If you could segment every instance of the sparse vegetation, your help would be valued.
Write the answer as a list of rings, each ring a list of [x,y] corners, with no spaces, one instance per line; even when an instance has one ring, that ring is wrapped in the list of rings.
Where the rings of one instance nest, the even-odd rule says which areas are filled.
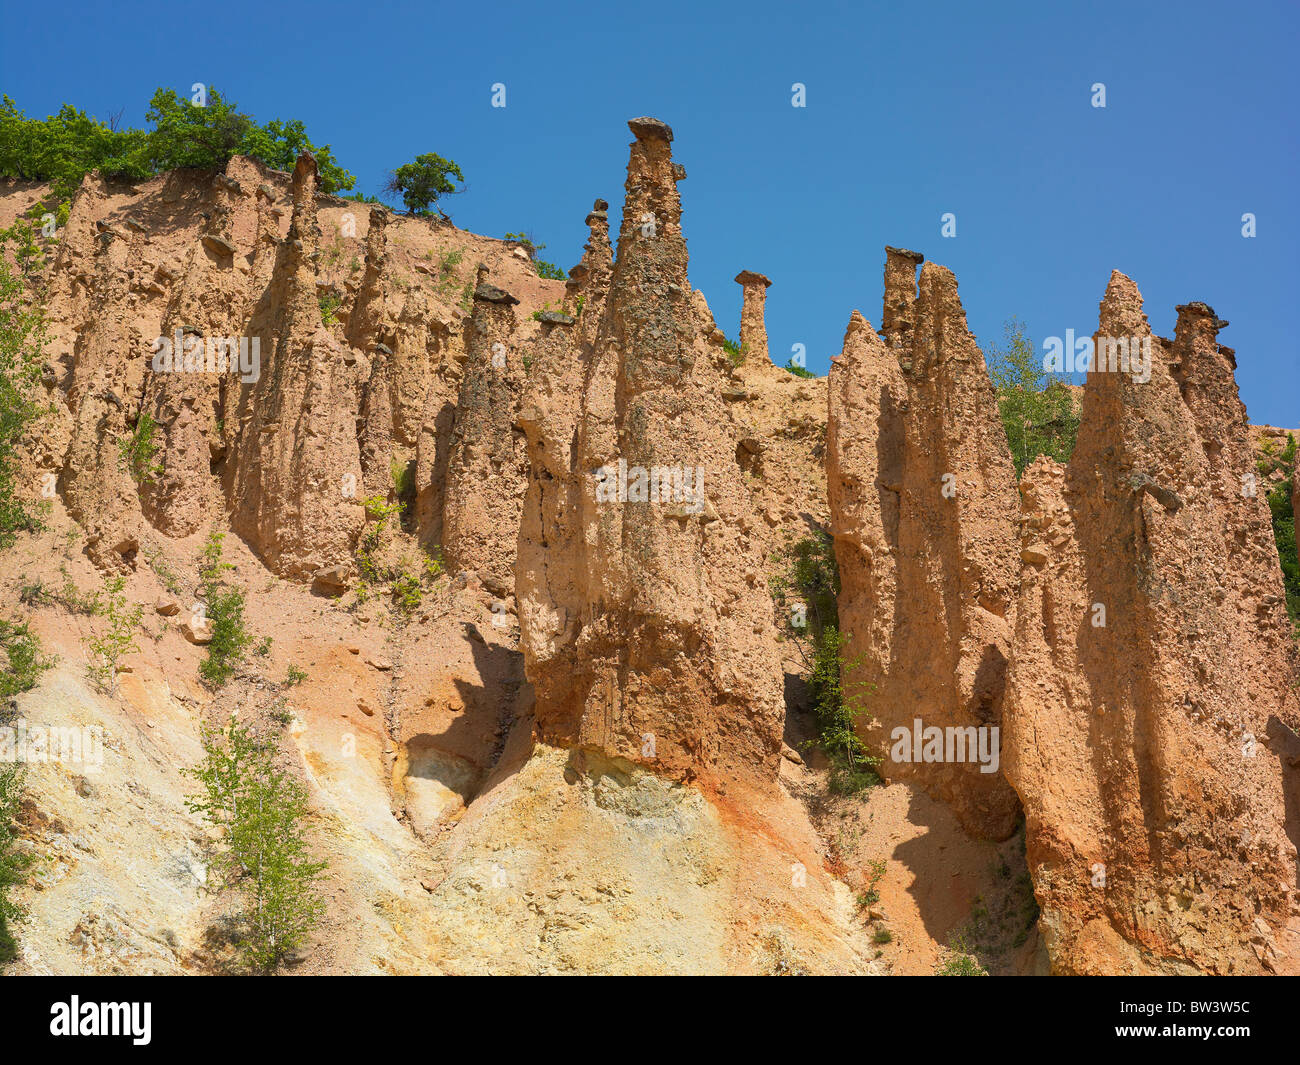
[[[332,292],[319,294],[318,299],[322,324],[328,328],[338,323],[336,314],[341,302],[340,297]]]
[[[35,399],[44,349],[48,340],[47,326],[35,279],[27,273],[35,240],[33,228],[21,220],[7,230],[0,230],[0,549],[11,546],[17,532],[40,529],[42,504],[27,501],[18,491],[17,476],[18,446],[45,410]],[[15,253],[19,271],[11,265],[6,252]]]
[[[298,685],[308,678],[308,673],[294,664],[290,663],[286,673],[285,685],[291,687]]]
[[[143,614],[143,606],[128,607],[124,588],[126,579],[122,576],[106,577],[100,599],[102,616],[107,620],[104,631],[87,639],[86,645],[90,655],[87,671],[96,688],[105,694],[114,695],[117,689],[117,677],[121,658],[140,649],[134,640]]]
[[[744,347],[739,342],[730,340],[724,336],[722,340],[722,344],[725,353],[729,361],[733,367],[738,367],[743,363],[744,357]]]
[[[157,423],[147,411],[141,411],[132,434],[119,443],[119,468],[130,474],[137,484],[141,486],[158,478],[164,471],[163,466],[154,460],[160,448],[156,440]]]
[[[813,535],[787,544],[773,558],[784,567],[770,582],[770,589],[777,604],[783,630],[793,637],[808,669],[808,681],[819,732],[819,744],[831,763],[830,789],[837,794],[853,794],[880,782],[874,769],[882,759],[872,754],[857,734],[856,721],[867,714],[864,700],[873,688],[864,682],[850,681],[846,692],[843,676],[852,674],[855,663],[843,661],[843,641],[838,626],[839,576],[831,536],[820,529]]]
[[[26,882],[28,869],[34,860],[34,856],[18,849],[17,819],[24,786],[25,764],[18,762],[0,762],[0,965],[11,962],[18,957],[18,945],[11,926],[23,918],[25,911],[11,898],[10,890]]]
[[[31,690],[36,685],[42,672],[52,667],[53,661],[43,654],[39,638],[31,632],[27,623],[0,619],[0,649],[5,655],[7,666],[0,674],[0,700]]]
[[[567,280],[567,273],[561,268],[549,262],[538,259],[535,263],[537,274],[540,278],[546,279],[563,281]]]
[[[254,972],[271,973],[305,944],[325,907],[316,885],[328,864],[309,858],[304,826],[310,805],[305,787],[275,765],[274,747],[232,718],[224,731],[206,729],[203,734],[204,760],[199,766],[184,771],[202,785],[200,795],[186,800],[188,808],[203,817],[219,834],[210,868],[220,884],[234,887],[243,895],[241,961]]]
[[[989,974],[969,951],[961,933],[955,933],[950,937],[948,949],[944,953],[935,971],[935,976],[988,976]]]
[[[1073,396],[1065,383],[1051,380],[1026,334],[1024,324],[1014,317],[1004,324],[1004,345],[989,349],[988,370],[996,391],[999,409],[1018,478],[1038,455],[1045,455],[1063,463],[1069,460],[1076,442],[1079,424]]]

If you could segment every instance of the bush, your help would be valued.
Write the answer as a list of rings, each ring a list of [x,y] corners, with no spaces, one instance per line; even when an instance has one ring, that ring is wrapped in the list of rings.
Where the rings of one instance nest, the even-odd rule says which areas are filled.
[[[130,474],[137,485],[142,485],[158,478],[164,471],[163,465],[155,462],[155,458],[160,448],[156,440],[157,423],[149,413],[141,411],[131,435],[119,444],[119,468]]]
[[[565,271],[559,267],[549,262],[539,260],[535,263],[537,274],[540,278],[563,281],[567,281],[567,275]]]
[[[105,579],[100,611],[107,620],[106,630],[100,635],[91,637],[86,641],[91,657],[87,670],[95,686],[103,693],[113,696],[117,689],[117,675],[120,661],[125,655],[140,650],[134,639],[143,615],[143,607],[138,605],[128,610],[124,591],[125,577],[118,576]]]
[[[794,364],[793,358],[787,361],[783,368],[793,375],[800,378],[807,379],[814,379],[817,375],[805,367]]]
[[[1063,383],[1051,381],[1025,332],[1023,323],[1013,317],[1004,324],[1005,346],[990,349],[988,364],[989,374],[996,391],[999,409],[1018,478],[1038,455],[1045,455],[1063,463],[1068,462],[1076,443],[1079,421],[1070,389]]]
[[[244,616],[245,597],[242,591],[228,586],[221,575],[234,567],[222,560],[224,534],[213,529],[205,545],[199,568],[206,618],[211,634],[206,656],[199,666],[200,675],[210,687],[218,688],[230,680],[253,639],[245,627]]]
[[[1297,546],[1295,517],[1288,479],[1269,493],[1268,498],[1274,534],[1283,575],[1288,613],[1300,636],[1300,562],[1297,558]]]
[[[458,192],[455,181],[464,182],[464,177],[458,165],[434,153],[426,153],[416,157],[415,161],[400,166],[392,173],[385,190],[394,195],[400,195],[409,212],[414,215],[427,215],[432,213],[438,200],[441,196]]]
[[[241,945],[241,961],[255,972],[270,973],[307,941],[325,907],[316,885],[328,863],[309,860],[304,828],[310,802],[305,787],[274,765],[274,749],[232,718],[224,731],[203,730],[204,760],[199,766],[183,771],[201,784],[201,795],[185,800],[189,809],[203,817],[220,835],[211,866],[220,884],[236,887],[245,899],[241,917],[248,932]]]
[[[24,916],[22,908],[9,897],[9,890],[24,883],[27,878],[27,870],[34,860],[33,856],[15,849],[18,837],[16,824],[23,788],[25,766],[20,763],[0,763],[0,964],[11,962],[18,956],[17,944],[9,924],[19,920]]]
[[[15,695],[31,690],[39,680],[40,673],[52,667],[53,661],[42,653],[39,638],[31,632],[27,624],[0,619],[0,649],[5,655],[8,665],[0,676],[0,699],[6,700]]]

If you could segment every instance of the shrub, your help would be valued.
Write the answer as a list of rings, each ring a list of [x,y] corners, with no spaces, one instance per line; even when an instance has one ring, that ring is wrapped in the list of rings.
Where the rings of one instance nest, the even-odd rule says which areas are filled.
[[[101,612],[108,622],[103,634],[91,636],[86,642],[91,655],[87,670],[97,689],[112,696],[117,691],[117,675],[120,661],[125,655],[140,650],[134,639],[143,615],[143,608],[140,604],[128,610],[124,591],[125,579],[122,575],[105,579]]]
[[[32,689],[39,680],[40,673],[52,667],[53,661],[42,653],[39,638],[31,632],[27,623],[20,623],[0,619],[0,648],[7,660],[7,667],[0,675],[0,699],[6,700],[13,696]]]
[[[287,669],[285,684],[290,687],[298,685],[308,678],[308,673],[291,663]]]
[[[537,274],[540,278],[563,281],[567,281],[567,274],[563,269],[549,262],[538,260],[535,265]]]
[[[21,907],[9,897],[9,890],[24,883],[27,878],[27,870],[34,860],[34,856],[15,849],[18,838],[16,822],[23,790],[25,767],[22,763],[0,763],[0,964],[11,962],[18,956],[17,944],[10,925],[22,919],[24,913]]]
[[[141,411],[131,436],[119,443],[119,468],[130,474],[138,486],[153,481],[164,472],[163,466],[153,460],[160,449],[156,439],[157,423],[149,413]]]
[[[200,675],[211,688],[221,687],[233,676],[236,667],[253,641],[245,626],[244,617],[245,600],[243,592],[226,584],[221,575],[234,567],[222,560],[224,534],[213,529],[206,541],[199,568],[206,618],[211,637],[205,658],[199,665]]]
[[[795,364],[793,358],[787,361],[783,368],[793,375],[800,378],[807,379],[814,379],[817,375],[805,367]]]
[[[740,343],[730,340],[724,336],[722,340],[722,345],[729,361],[733,366],[738,367],[743,363],[744,355],[744,348]]]
[[[211,868],[220,882],[238,888],[244,900],[241,918],[248,931],[241,948],[241,959],[252,971],[272,973],[284,959],[306,942],[325,907],[316,885],[328,863],[309,860],[304,828],[309,806],[306,788],[274,765],[274,749],[232,718],[223,733],[206,728],[203,734],[204,760],[199,766],[183,771],[201,784],[200,795],[186,800],[186,805],[218,831],[219,837]]]

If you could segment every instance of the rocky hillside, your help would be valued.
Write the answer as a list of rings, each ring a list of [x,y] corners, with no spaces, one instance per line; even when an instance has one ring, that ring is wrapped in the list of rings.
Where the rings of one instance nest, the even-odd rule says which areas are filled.
[[[279,766],[308,791],[311,852],[326,862],[323,920],[286,968],[313,973],[931,973],[969,962],[994,973],[1299,972],[1300,670],[1278,553],[1257,460],[1283,446],[1275,430],[1249,428],[1213,310],[1188,303],[1172,340],[1152,337],[1133,281],[1112,275],[1096,336],[1146,339],[1154,353],[1150,381],[1103,369],[1088,376],[1078,445],[1067,467],[1041,458],[1018,483],[992,384],[950,270],[889,247],[879,332],[855,310],[828,379],[801,378],[771,364],[762,312],[768,277],[744,268],[738,347],[691,284],[672,130],[654,118],[633,119],[622,219],[612,236],[606,200],[594,198],[583,257],[564,282],[539,279],[530,248],[321,194],[309,153],[287,175],[238,156],[221,173],[178,171],[133,186],[86,176],[35,280],[50,326],[37,389],[48,410],[24,444],[22,492],[49,512],[0,557],[0,590],[54,660],[5,712],[26,728],[103,728],[103,759],[32,764],[18,830],[38,864],[25,888],[16,972],[219,973],[235,964],[230,895],[210,874],[211,831],[187,805],[204,729],[237,717],[275,746]],[[831,535],[843,651],[813,639],[783,597],[793,551]],[[249,637],[227,678],[212,679],[212,551],[220,543]],[[122,604],[144,609],[112,684],[90,683],[117,577]],[[878,756],[874,787],[843,789],[837,750]],[[0,187],[0,228],[45,199],[44,185]],[[825,709],[842,685],[852,736],[833,738]]]

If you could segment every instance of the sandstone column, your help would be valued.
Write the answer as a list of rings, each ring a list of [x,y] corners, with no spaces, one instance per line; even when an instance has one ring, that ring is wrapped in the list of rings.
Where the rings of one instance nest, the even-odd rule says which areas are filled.
[[[736,276],[735,281],[742,286],[743,298],[740,331],[740,340],[743,362],[770,362],[764,316],[766,290],[772,282],[762,274],[744,270]]]

